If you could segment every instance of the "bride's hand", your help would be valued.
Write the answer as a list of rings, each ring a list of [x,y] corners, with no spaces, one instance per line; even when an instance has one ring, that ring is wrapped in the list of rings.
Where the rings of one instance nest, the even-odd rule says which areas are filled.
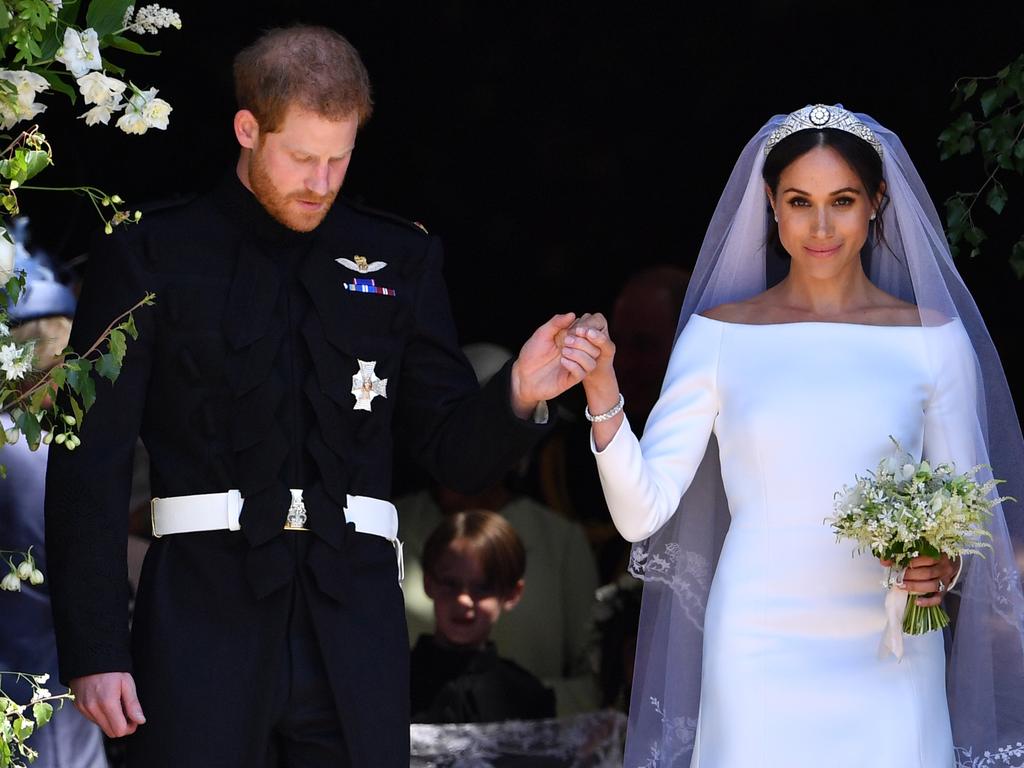
[[[960,565],[944,554],[939,558],[920,556],[912,560],[904,573],[903,588],[909,593],[918,595],[917,606],[926,607],[940,604],[945,592],[952,583]],[[888,567],[892,565],[891,561],[882,560],[882,565]]]

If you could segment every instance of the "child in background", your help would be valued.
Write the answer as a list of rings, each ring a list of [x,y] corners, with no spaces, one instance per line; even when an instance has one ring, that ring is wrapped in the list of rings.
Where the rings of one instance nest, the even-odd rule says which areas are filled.
[[[506,520],[494,512],[468,511],[446,517],[428,539],[423,552],[424,588],[434,604],[435,635],[421,635],[411,655],[411,709],[413,722],[448,723],[493,722],[511,719],[541,719],[555,716],[554,694],[532,675],[514,663],[498,656],[493,642],[489,641],[491,629],[503,612],[513,609],[523,593],[526,556],[522,543]]]

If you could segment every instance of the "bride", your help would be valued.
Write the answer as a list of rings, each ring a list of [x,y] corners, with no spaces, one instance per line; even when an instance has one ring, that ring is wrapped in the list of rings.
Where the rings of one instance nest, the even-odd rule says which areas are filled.
[[[934,462],[953,461],[960,472],[984,462],[1009,483],[1000,489],[1018,497],[1024,450],[1002,369],[979,313],[952,263],[934,208],[899,139],[868,117],[834,106],[815,105],[769,121],[743,149],[703,242],[659,401],[639,442],[626,421],[612,363],[615,349],[600,315],[587,319],[565,341],[570,348],[601,356],[598,366],[584,381],[595,456],[611,515],[622,535],[635,543],[630,569],[646,581],[625,765],[706,768],[821,766],[882,768],[1024,766],[1024,600],[1013,545],[1022,543],[1019,511],[995,509],[992,552],[957,563],[918,557],[905,572],[903,587],[924,605],[940,603],[959,578],[956,632],[906,636],[901,659],[878,648],[885,623],[882,565],[868,554],[852,555],[849,542],[838,542],[827,524],[835,492],[891,452],[891,435],[909,452]],[[788,276],[767,288],[766,253],[788,257]]]

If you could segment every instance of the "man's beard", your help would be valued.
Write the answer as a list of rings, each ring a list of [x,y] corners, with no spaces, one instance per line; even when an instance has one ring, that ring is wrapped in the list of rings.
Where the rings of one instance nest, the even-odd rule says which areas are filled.
[[[249,181],[253,194],[272,217],[287,228],[301,232],[309,232],[316,228],[323,220],[333,204],[337,191],[324,196],[318,196],[307,190],[285,194],[278,189],[273,182],[259,152],[254,150],[250,155],[249,174]],[[288,204],[293,200],[300,200],[322,203],[322,207],[316,211],[304,212]]]

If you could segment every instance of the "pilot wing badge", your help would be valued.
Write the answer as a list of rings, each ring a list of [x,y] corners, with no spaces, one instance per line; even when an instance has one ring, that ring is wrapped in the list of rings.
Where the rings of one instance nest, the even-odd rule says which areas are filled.
[[[366,274],[378,271],[386,267],[386,262],[380,261],[368,262],[366,258],[360,255],[356,255],[351,259],[342,257],[335,259],[336,262],[351,270],[362,274]]]

